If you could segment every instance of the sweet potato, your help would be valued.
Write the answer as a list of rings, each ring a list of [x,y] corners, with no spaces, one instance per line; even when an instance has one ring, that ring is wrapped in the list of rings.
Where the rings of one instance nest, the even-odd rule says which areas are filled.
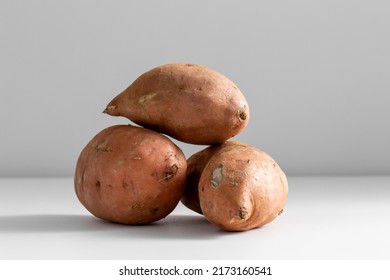
[[[170,139],[161,134],[144,128],[127,125],[116,125],[107,128],[98,133],[83,149],[78,159],[74,179],[75,191],[81,203],[95,216],[105,220],[125,224],[144,224],[154,222],[165,217],[176,207],[184,190],[186,177],[186,162],[184,154]]]
[[[262,226],[274,220],[278,215],[282,213],[288,196],[288,185],[286,176],[277,163],[266,153],[252,146],[238,142],[229,141],[219,146],[220,147],[209,160],[202,172],[199,182],[198,188],[200,205],[203,215],[212,223],[227,231],[243,231]]]
[[[249,109],[246,99],[236,85],[225,76],[205,66],[187,63],[173,63],[157,67],[141,75],[126,89],[115,97],[107,106],[104,112],[110,115],[126,117],[135,123],[147,128],[163,133],[183,142],[194,144],[208,145],[221,143],[241,132],[246,126],[249,120]]]

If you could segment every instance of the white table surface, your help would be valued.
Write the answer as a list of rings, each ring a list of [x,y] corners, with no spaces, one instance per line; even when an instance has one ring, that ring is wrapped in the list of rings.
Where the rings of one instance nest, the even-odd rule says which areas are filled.
[[[289,177],[289,198],[284,213],[271,223],[261,228],[239,233],[223,232],[199,215],[189,210],[180,204],[168,217],[152,225],[140,226],[127,226],[105,222],[94,217],[86,211],[75,196],[72,178],[0,178],[0,259],[268,259],[390,259],[390,177]]]

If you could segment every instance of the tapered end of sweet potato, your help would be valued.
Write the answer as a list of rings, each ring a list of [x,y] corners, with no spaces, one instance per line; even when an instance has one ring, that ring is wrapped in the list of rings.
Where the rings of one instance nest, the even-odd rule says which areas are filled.
[[[103,110],[102,114],[103,113],[113,116],[117,116],[118,114],[117,110],[117,106],[115,105],[110,105],[110,104]]]

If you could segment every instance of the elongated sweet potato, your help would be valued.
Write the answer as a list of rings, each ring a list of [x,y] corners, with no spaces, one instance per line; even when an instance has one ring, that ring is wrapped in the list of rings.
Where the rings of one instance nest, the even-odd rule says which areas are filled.
[[[127,125],[116,125],[107,128],[98,133],[86,146],[82,151],[77,162],[74,180],[76,194],[82,204],[95,216],[108,221],[126,224],[144,224],[154,222],[167,216],[178,204],[184,190],[186,178],[186,161],[183,153],[169,138],[156,132],[144,128]]]
[[[198,184],[200,206],[204,216],[212,223],[227,231],[243,231],[262,226],[274,220],[283,211],[288,195],[288,185],[286,176],[277,163],[266,153],[252,146],[238,142],[229,141],[219,146],[218,151],[214,151],[214,155],[210,158],[203,170]]]
[[[155,68],[141,75],[126,89],[112,100],[103,112],[113,116],[123,116],[142,126],[168,135],[178,140],[189,143],[207,145],[221,143],[238,134],[245,128],[249,120],[249,109],[246,99],[234,83],[226,77],[219,73],[202,65],[186,63],[176,63],[172,64],[166,64]]]

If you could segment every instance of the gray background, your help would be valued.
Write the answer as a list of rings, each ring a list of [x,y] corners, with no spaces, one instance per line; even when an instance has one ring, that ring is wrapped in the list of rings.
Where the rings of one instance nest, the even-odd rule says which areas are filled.
[[[129,123],[125,119],[110,117],[101,113],[107,103],[142,73],[160,64],[182,61],[204,64],[226,75],[237,84],[248,100],[251,111],[251,119],[247,129],[235,138],[258,147],[272,155],[288,175],[390,175],[390,96],[390,1],[361,1],[357,0],[305,1],[105,1],[98,0],[78,1],[22,1],[0,0],[0,149],[0,176],[72,176],[77,158],[81,150],[98,131],[112,124]],[[204,147],[178,143],[188,156]]]

